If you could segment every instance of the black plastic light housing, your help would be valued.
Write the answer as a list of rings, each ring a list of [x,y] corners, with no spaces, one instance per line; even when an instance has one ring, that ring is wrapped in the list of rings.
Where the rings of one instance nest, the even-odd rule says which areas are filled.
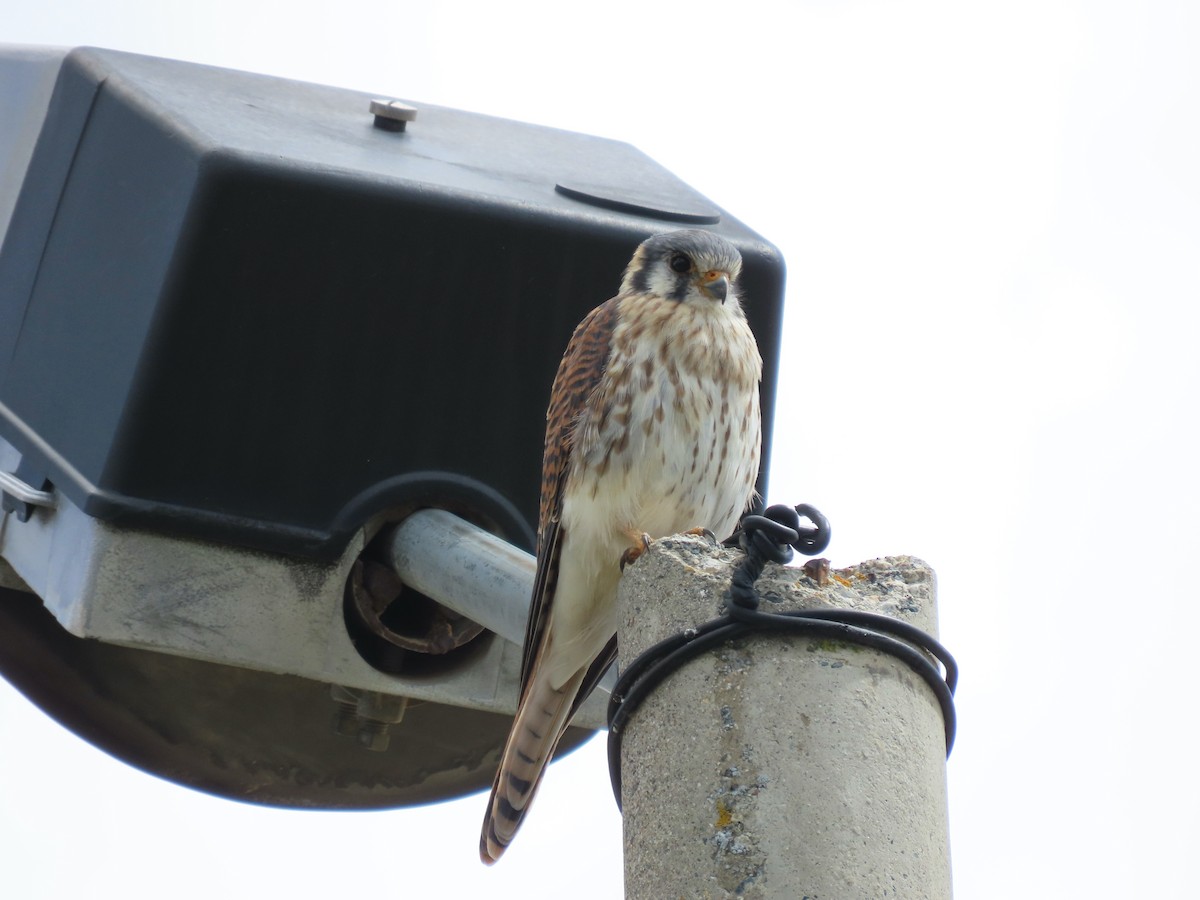
[[[123,760],[174,781],[234,799],[299,808],[373,808],[429,802],[488,786],[508,725],[520,651],[490,633],[439,665],[371,667],[349,647],[339,577],[379,525],[425,505],[447,509],[527,550],[533,550],[546,405],[558,361],[576,323],[615,292],[635,246],[652,233],[680,227],[708,228],[736,244],[745,259],[740,291],[763,356],[764,473],[768,462],[785,277],[783,259],[773,246],[628,144],[405,100],[403,109],[376,104],[371,94],[107,50],[0,47],[0,464],[10,489],[0,489],[0,673],[64,725]],[[168,564],[127,620],[109,608],[93,615],[91,573],[66,571],[85,555],[96,566],[127,564],[138,546],[168,549],[221,575],[195,585]],[[222,627],[196,612],[260,563],[279,590],[260,642],[242,640],[236,660],[223,658]],[[413,700],[390,747],[364,747],[332,729],[334,686]],[[274,627],[300,622],[317,662],[306,668],[282,660]],[[565,751],[591,734],[575,727],[562,741]],[[36,497],[59,498],[59,508],[33,509]]]

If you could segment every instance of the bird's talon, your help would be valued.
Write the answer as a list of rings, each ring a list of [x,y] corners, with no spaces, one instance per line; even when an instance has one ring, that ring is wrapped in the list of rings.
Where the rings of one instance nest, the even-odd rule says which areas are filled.
[[[640,536],[640,544],[635,544],[624,551],[620,560],[620,569],[623,573],[626,566],[636,561],[651,546],[651,537],[647,534],[643,532]]]
[[[686,530],[683,534],[698,536],[702,536],[715,543],[717,543],[717,538],[713,531],[706,527],[699,526]]]

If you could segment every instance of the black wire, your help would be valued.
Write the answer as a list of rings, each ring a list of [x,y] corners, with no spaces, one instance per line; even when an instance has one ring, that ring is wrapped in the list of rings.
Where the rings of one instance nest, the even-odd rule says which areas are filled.
[[[793,507],[772,506],[761,515],[744,516],[734,538],[746,553],[733,572],[724,615],[684,632],[664,639],[643,652],[621,673],[608,704],[608,750],[610,777],[617,805],[621,806],[620,746],[626,722],[643,701],[665,678],[686,662],[709,649],[756,632],[781,631],[804,633],[827,639],[862,645],[890,654],[904,662],[929,684],[942,709],[947,755],[952,751],[957,722],[953,699],[958,679],[958,667],[950,653],[934,638],[909,623],[883,615],[856,610],[825,608],[770,613],[761,611],[755,584],[767,562],[786,563],[792,558],[794,548],[807,555],[819,554],[828,546],[831,530],[827,519],[810,505]],[[801,526],[800,518],[808,518],[814,525]]]

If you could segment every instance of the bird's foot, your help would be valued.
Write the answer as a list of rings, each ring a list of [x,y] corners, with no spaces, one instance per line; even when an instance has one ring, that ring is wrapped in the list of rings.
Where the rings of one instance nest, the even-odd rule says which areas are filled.
[[[649,535],[643,532],[634,539],[638,542],[633,544],[627,549],[623,553],[620,560],[620,570],[623,572],[628,565],[636,561],[651,546],[651,539]]]
[[[682,534],[698,536],[703,536],[716,543],[717,541],[716,535],[708,527],[698,526],[685,530]]]

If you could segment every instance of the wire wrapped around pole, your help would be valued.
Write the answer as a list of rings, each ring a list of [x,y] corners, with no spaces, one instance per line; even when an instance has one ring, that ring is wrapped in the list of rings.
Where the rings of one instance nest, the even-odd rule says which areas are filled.
[[[621,806],[621,740],[627,721],[645,699],[663,680],[687,661],[712,648],[757,632],[801,632],[826,639],[858,644],[890,654],[908,665],[929,684],[942,710],[947,756],[952,749],[957,725],[953,699],[959,673],[953,657],[936,639],[909,623],[883,615],[856,610],[826,608],[795,610],[779,613],[762,612],[755,584],[769,561],[784,565],[792,559],[794,549],[810,556],[821,552],[828,546],[831,531],[827,519],[811,506],[790,507],[779,505],[768,508],[763,515],[746,515],[733,538],[746,554],[734,569],[722,616],[658,642],[633,660],[622,672],[611,695],[608,711],[608,752],[610,776],[616,801]],[[814,525],[802,526],[800,518],[808,518]]]

